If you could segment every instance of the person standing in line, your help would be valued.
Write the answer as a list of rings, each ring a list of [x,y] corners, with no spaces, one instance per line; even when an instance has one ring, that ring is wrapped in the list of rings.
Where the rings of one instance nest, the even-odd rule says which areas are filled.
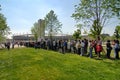
[[[78,53],[80,56],[81,52],[81,41],[79,39],[78,48]]]
[[[8,42],[7,45],[7,49],[10,50],[10,42]]]
[[[84,40],[82,40],[81,45],[81,56],[85,55],[84,54],[84,47],[85,45]]]
[[[107,58],[110,58],[111,51],[112,49],[111,45],[110,40],[107,40],[106,47],[107,55],[106,53]]]
[[[101,45],[102,47],[102,41],[98,35],[97,40],[97,44]]]
[[[103,50],[102,43],[102,39],[101,41],[100,36],[98,36],[97,39],[97,43],[96,48],[98,57],[100,57],[100,54]]]
[[[71,52],[74,53],[74,43],[73,39],[70,43],[71,48]]]
[[[74,39],[73,46],[73,51],[76,55],[76,45],[77,41],[75,40]]]
[[[116,40],[113,40],[112,42],[112,46],[114,53],[114,58],[115,56],[115,44]]]
[[[62,45],[63,43],[63,53],[66,53],[67,49],[67,41],[65,40],[64,39]]]
[[[84,39],[84,45],[85,43],[84,49],[84,53],[87,54],[88,44],[88,40],[86,39]]]
[[[94,45],[94,41],[92,40],[90,40],[89,43],[89,54],[88,55],[91,59],[93,57],[92,53]]]
[[[20,42],[19,41],[17,42],[18,47],[20,46]],[[28,43],[27,43],[28,44]],[[28,45],[27,45],[28,46]]]
[[[115,54],[115,59],[119,59],[119,48],[120,50],[119,41],[117,39],[115,42],[115,51],[114,56]]]
[[[4,45],[6,49],[7,47],[7,43],[5,41]]]
[[[38,47],[37,43],[38,44],[36,41],[34,44],[34,48],[37,49]]]
[[[13,40],[12,45],[12,49],[14,49],[14,46],[15,44]]]
[[[81,50],[80,52],[81,48],[80,50],[81,46],[80,41],[79,39],[76,44],[76,51],[79,56],[80,54]]]
[[[70,39],[67,43],[67,48],[68,52],[71,52],[71,44]]]
[[[97,42],[98,41],[94,40],[94,48],[93,46],[96,56],[97,54],[97,49],[96,51]]]
[[[65,40],[62,40],[61,43],[61,47],[63,55],[65,52]]]
[[[56,42],[57,41],[53,40],[53,49],[55,52],[56,48]]]
[[[100,53],[102,52],[102,48],[101,44],[97,43],[96,48],[98,58],[100,58]]]

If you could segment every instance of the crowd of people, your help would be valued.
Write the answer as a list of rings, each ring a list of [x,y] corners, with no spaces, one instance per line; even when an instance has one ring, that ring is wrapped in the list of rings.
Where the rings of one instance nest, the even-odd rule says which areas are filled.
[[[34,47],[36,49],[40,48],[48,50],[52,50],[57,51],[64,54],[67,53],[73,53],[83,56],[87,56],[91,58],[95,57],[92,55],[96,55],[99,59],[101,57],[101,53],[104,53],[106,57],[110,59],[111,57],[111,53],[112,49],[114,53],[114,58],[117,59],[119,59],[119,50],[120,52],[119,40],[112,40],[114,41],[107,40],[106,45],[106,47],[103,47],[102,42],[102,41],[99,36],[96,40],[90,40],[88,41],[87,39],[81,40],[56,40],[44,39],[46,40],[41,39],[41,41],[37,42],[29,42],[21,43],[23,42],[18,43],[17,41],[18,46],[21,45],[19,46],[23,45],[27,47]],[[9,42],[5,44],[6,48],[8,48],[9,51],[10,47],[10,44]],[[12,48],[14,48],[14,44],[12,42]]]
[[[43,40],[39,41],[41,42],[36,42],[34,46],[36,50],[38,48],[42,48],[44,49],[58,51],[64,54],[67,53],[73,53],[83,56],[87,56],[91,58],[95,57],[93,56],[94,54],[97,55],[98,59],[99,58],[101,57],[101,53],[104,53],[106,57],[110,59],[111,57],[111,52],[113,49],[114,53],[114,57],[115,59],[119,59],[119,50],[120,52],[119,41],[117,40],[112,40],[114,41],[107,40],[106,45],[106,47],[103,47],[102,42],[102,40],[100,38],[99,36],[96,40],[90,40],[88,41],[87,39],[81,40],[48,40],[50,39]]]
[[[17,45],[17,47],[24,46],[25,46],[25,42],[11,42],[7,41],[9,42],[4,43],[5,49],[6,47],[9,51],[11,46],[12,49],[14,49],[15,45]]]

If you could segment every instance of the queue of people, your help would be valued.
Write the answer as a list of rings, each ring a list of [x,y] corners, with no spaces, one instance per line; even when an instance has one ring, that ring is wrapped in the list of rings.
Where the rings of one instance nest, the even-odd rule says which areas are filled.
[[[107,58],[111,58],[111,53],[112,49],[114,53],[114,58],[117,59],[119,59],[119,53],[120,49],[119,40],[112,40],[114,41],[107,40],[105,49],[102,45],[102,41],[99,36],[96,40],[90,40],[88,41],[87,39],[81,40],[56,40],[44,39],[46,40],[41,39],[41,41],[37,42],[27,42],[23,44],[22,42],[18,43],[20,42],[17,42],[18,47],[20,46],[18,45],[23,45],[27,47],[34,47],[36,49],[40,48],[48,50],[52,50],[57,51],[64,54],[67,53],[73,53],[83,56],[87,56],[91,58],[95,57],[92,55],[96,55],[99,59],[101,57],[101,53],[104,53],[105,54]],[[6,43],[5,42],[5,46],[9,51],[10,47],[10,42]],[[15,43],[14,45],[12,42],[12,48],[14,48]],[[93,54],[94,53],[96,54]]]
[[[10,49],[10,42],[8,42],[3,45],[5,45],[5,49],[6,47],[9,51]]]
[[[41,42],[36,42],[34,48],[35,46],[35,49],[39,48],[43,48],[44,49],[58,51],[64,54],[67,53],[71,53],[69,52],[73,53],[83,56],[87,56],[91,58],[95,57],[93,56],[94,54],[92,53],[95,53],[95,56],[96,54],[99,59],[101,57],[101,53],[104,53],[105,54],[107,58],[111,58],[111,52],[113,49],[114,53],[114,57],[115,59],[119,59],[119,53],[120,49],[119,45],[119,41],[117,40],[112,41],[108,40],[106,43],[106,47],[105,49],[102,45],[102,41],[98,36],[97,40],[90,40],[88,41],[87,39],[81,40],[48,40],[50,39],[43,40],[39,41]]]
[[[4,43],[5,49],[6,47],[9,51],[11,47],[13,50],[16,44],[17,46],[18,47],[25,46],[25,42],[6,42]]]

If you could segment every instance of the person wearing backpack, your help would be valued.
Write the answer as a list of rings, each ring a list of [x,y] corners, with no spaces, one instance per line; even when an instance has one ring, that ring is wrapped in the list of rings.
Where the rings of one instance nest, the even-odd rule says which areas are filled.
[[[117,39],[115,42],[115,47],[114,45],[115,50],[114,53],[115,59],[119,59],[119,48],[120,50],[119,41]]]

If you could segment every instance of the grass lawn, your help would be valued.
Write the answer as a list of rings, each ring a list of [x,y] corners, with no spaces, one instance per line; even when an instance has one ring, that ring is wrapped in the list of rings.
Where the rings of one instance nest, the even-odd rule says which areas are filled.
[[[15,49],[11,49],[10,51],[3,49],[4,50],[0,50],[0,80],[120,80],[120,60],[116,60],[102,59],[101,60],[91,59],[86,57],[82,57],[78,55],[72,54],[63,54],[56,52],[43,50],[41,49],[36,50],[32,48],[17,48]]]

